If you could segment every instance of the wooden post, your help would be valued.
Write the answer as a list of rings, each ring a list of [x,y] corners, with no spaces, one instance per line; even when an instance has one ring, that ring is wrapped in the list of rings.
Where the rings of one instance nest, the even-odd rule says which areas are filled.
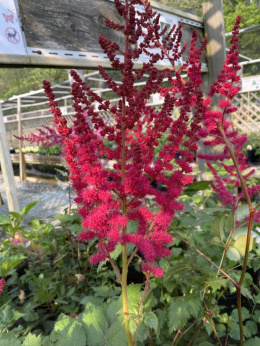
[[[19,206],[18,199],[14,177],[13,169],[7,140],[6,136],[6,132],[1,105],[0,103],[0,159],[2,171],[5,187],[6,192],[9,211],[14,211],[18,212],[20,210]]]
[[[26,179],[26,164],[24,158],[24,156],[22,150],[22,140],[19,140],[19,170],[20,180],[23,181]],[[18,136],[21,137],[22,137],[23,133],[22,128],[21,109],[21,99],[22,98],[18,97],[17,102],[17,108],[18,126]]]
[[[208,40],[206,50],[206,54],[208,69],[208,73],[203,74],[203,80],[202,89],[205,95],[208,94],[210,85],[216,80],[222,69],[226,56],[225,32],[224,27],[223,8],[223,4],[222,0],[208,0],[203,3],[203,8],[204,28],[205,36]],[[202,173],[200,179],[204,180],[208,180],[208,177],[205,173],[205,160],[198,159],[199,168]],[[200,153],[209,153],[209,149],[204,146],[200,142]],[[212,103],[213,108],[217,107],[218,98],[213,96]]]

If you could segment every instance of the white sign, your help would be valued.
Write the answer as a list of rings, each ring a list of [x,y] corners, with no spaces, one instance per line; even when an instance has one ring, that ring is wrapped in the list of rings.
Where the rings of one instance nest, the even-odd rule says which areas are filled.
[[[247,77],[243,77],[242,80],[242,90],[240,91],[244,92],[248,91],[253,91],[260,90],[260,77],[259,75],[257,76]]]
[[[23,39],[21,30],[15,2],[14,0],[0,0],[0,53],[9,54],[16,54],[23,55],[27,54]]]

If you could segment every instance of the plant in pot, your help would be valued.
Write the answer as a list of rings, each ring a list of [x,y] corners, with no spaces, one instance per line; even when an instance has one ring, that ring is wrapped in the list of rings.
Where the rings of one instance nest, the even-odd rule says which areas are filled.
[[[249,135],[248,136],[246,146],[247,151],[248,161],[252,163],[260,163],[260,134],[256,132],[253,132]]]

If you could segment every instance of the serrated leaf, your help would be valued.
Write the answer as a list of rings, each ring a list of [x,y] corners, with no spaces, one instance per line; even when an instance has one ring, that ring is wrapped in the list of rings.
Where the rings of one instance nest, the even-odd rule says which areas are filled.
[[[150,328],[155,330],[156,332],[158,328],[158,319],[156,315],[152,312],[151,311],[146,313],[145,312],[144,320],[144,324],[145,324]]]
[[[253,297],[251,293],[248,288],[247,288],[243,286],[241,288],[241,294],[245,297],[249,298],[249,299],[253,300]]]
[[[106,311],[106,317],[108,321],[108,322],[111,326],[115,321],[116,320],[120,318],[122,323],[123,321],[122,314],[119,314],[119,312],[122,308],[122,300],[119,299],[111,301],[108,305],[108,307]]]
[[[137,328],[137,324],[135,320],[134,319],[130,319],[128,323],[128,326],[129,330],[132,335],[136,333]]]
[[[86,335],[84,329],[77,320],[73,319],[68,316],[61,314],[55,324],[53,332],[51,333],[53,338],[56,340],[55,345],[60,346],[85,346],[86,344]]]
[[[138,326],[138,328],[136,334],[136,341],[143,343],[141,344],[143,345],[145,341],[149,336],[149,328],[144,325],[142,321]]]
[[[108,331],[107,336],[106,335],[107,339],[106,345],[109,346],[119,346],[117,345],[123,346],[127,346],[127,343],[125,329],[121,319],[118,318],[111,326]]]
[[[139,309],[139,306],[141,298],[141,285],[139,284],[132,284],[127,287],[128,302],[129,308],[129,312],[134,312],[135,314],[137,306]]]
[[[101,346],[105,345],[106,341],[106,336],[108,329],[108,324],[102,308],[93,304],[89,302],[89,304],[88,302],[84,311],[81,315],[81,319],[83,323],[83,325],[87,335],[87,344],[93,346]]]
[[[24,340],[22,345],[25,346],[41,346],[41,335],[36,336],[36,335],[29,333]]]
[[[218,290],[222,287],[225,287],[227,283],[227,279],[221,278],[217,278],[210,280],[206,282],[207,285],[211,287],[212,287],[213,292],[217,291]]]
[[[239,261],[241,257],[240,258],[240,254],[237,249],[233,247],[229,247],[227,251],[227,257],[231,260],[237,262]]]
[[[243,256],[244,256],[246,247],[247,235],[245,234],[241,235],[239,235],[236,239],[234,244],[233,245],[234,248]],[[255,243],[255,239],[254,237],[250,237],[249,253],[252,250]]]
[[[210,227],[210,233],[213,235],[219,237],[223,242],[224,236],[224,229],[225,215],[221,215],[213,221]]]
[[[199,312],[202,307],[200,297],[192,295],[186,295],[186,296],[174,298],[173,299],[170,304],[169,310],[169,318],[168,323],[170,331],[171,332],[184,327],[189,318],[192,316],[196,318],[197,317]]]

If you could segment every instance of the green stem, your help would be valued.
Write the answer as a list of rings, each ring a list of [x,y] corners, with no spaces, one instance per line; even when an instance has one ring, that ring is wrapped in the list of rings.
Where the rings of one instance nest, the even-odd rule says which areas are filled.
[[[197,327],[194,333],[187,346],[191,346],[193,343],[193,342],[196,338],[198,334],[204,323],[202,320],[199,325]]]
[[[129,314],[128,305],[127,286],[127,276],[128,272],[127,257],[127,252],[126,245],[122,245],[122,268],[121,285],[122,293],[123,309],[123,313],[124,323],[127,339],[128,346],[133,346],[133,343],[130,331],[129,330]]]
[[[221,260],[220,264],[219,265],[220,268],[222,268],[222,266],[226,257],[227,252],[234,236],[236,229],[235,225],[236,221],[236,213],[234,213],[233,222],[234,225],[232,230],[229,235],[228,239],[225,245]],[[217,276],[219,275],[219,271],[218,270]]]
[[[240,346],[243,346],[244,344],[243,328],[242,311],[241,294],[241,286],[240,286],[236,288],[237,298],[237,306],[239,322],[240,338]]]

